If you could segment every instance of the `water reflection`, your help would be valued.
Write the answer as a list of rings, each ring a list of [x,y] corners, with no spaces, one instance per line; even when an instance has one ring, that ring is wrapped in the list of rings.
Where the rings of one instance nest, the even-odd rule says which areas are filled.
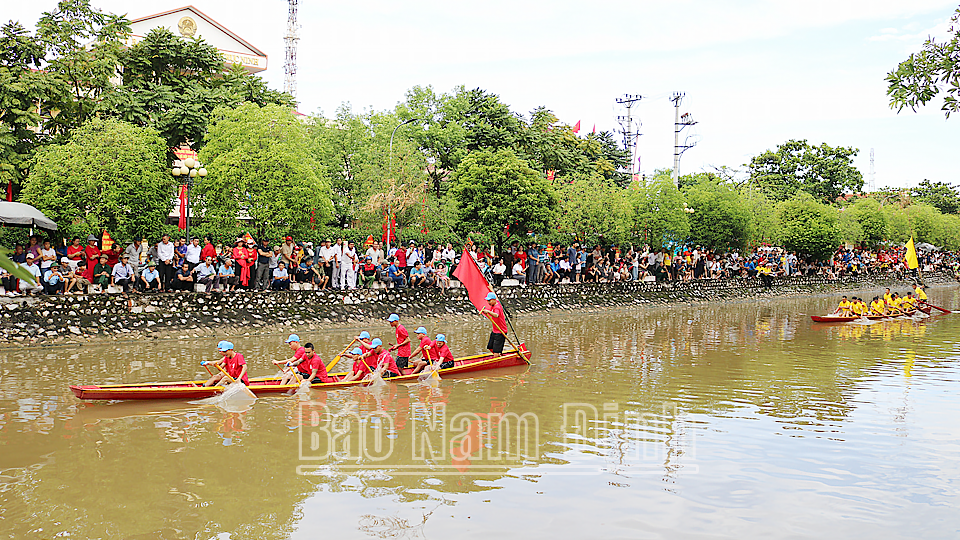
[[[722,508],[775,537],[787,535],[774,524],[785,515],[817,514],[824,524],[835,524],[831,512],[856,512],[843,502],[879,509],[897,492],[914,493],[928,516],[938,517],[937,506],[956,499],[948,493],[958,466],[939,463],[960,454],[955,443],[939,444],[937,460],[926,442],[944,420],[920,413],[924,410],[956,411],[957,405],[929,389],[956,381],[958,319],[936,317],[923,321],[887,321],[874,325],[814,325],[808,316],[828,311],[834,300],[820,298],[593,314],[549,315],[516,321],[535,355],[532,367],[490,373],[478,378],[444,379],[438,386],[389,384],[375,393],[361,388],[311,392],[308,398],[265,398],[243,413],[177,402],[81,403],[65,387],[72,381],[107,383],[201,378],[200,360],[213,360],[215,340],[130,343],[0,353],[0,524],[10,537],[39,537],[210,538],[226,532],[233,538],[281,538],[333,533],[388,538],[426,536],[426,528],[450,535],[450,519],[473,518],[476,528],[508,537],[538,536],[528,523],[568,509],[626,533],[639,523],[654,532],[656,517],[678,512],[685,516],[662,533],[717,530],[732,534],[738,530],[715,512]],[[288,355],[281,336],[232,338],[258,376],[272,373],[271,360]],[[480,324],[450,324],[443,327],[458,355],[481,350],[487,338]],[[355,332],[337,331],[307,337],[327,359],[338,353]],[[887,469],[893,439],[907,459],[898,473]],[[564,522],[538,531],[573,536],[583,525]],[[486,505],[494,505],[511,527],[502,532]],[[945,304],[956,304],[956,290],[938,290]],[[817,495],[787,504],[783,498],[799,492]],[[524,506],[527,518],[512,517],[509,507]],[[386,325],[373,335],[390,336]]]

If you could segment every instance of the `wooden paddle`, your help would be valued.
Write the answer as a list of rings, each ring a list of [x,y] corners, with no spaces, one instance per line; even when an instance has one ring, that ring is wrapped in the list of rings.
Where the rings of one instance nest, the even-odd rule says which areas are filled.
[[[952,313],[952,311],[924,302],[926,305],[930,307],[938,310],[944,313]]]
[[[429,378],[433,378],[438,381],[440,380],[439,371],[439,366],[434,366],[429,354],[429,349],[423,349],[423,351],[425,358],[428,362],[432,372],[428,375],[422,371],[418,377],[418,381],[423,381]]]
[[[327,373],[329,374],[331,369],[338,363],[343,354],[345,354],[350,347],[359,339],[355,337],[344,349],[341,353],[336,356],[326,368]]]
[[[493,317],[488,312],[482,312],[491,322],[491,323],[504,332],[503,334],[507,342],[517,351],[519,351],[519,349],[508,336],[505,329],[500,329]]]
[[[227,378],[228,378],[231,384],[239,382],[231,376],[221,367],[219,363],[214,363],[218,370]],[[254,399],[256,399],[256,395],[245,385],[241,382],[240,384],[246,392],[243,393],[247,394]]]
[[[362,355],[360,356],[361,361],[370,373],[371,377],[370,382],[367,386],[379,386],[382,384],[386,384],[382,377],[369,367]]]

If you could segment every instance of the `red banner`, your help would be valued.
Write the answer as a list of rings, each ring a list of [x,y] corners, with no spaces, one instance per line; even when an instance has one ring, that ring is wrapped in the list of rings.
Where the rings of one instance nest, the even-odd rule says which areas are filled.
[[[572,131],[575,134],[579,133],[579,132],[581,128],[581,123],[578,119],[578,121],[573,128]]]
[[[465,247],[461,257],[460,262],[453,274],[463,285],[467,290],[469,298],[472,304],[479,310],[490,306],[485,299],[487,293],[492,292],[492,289],[473,258]]]
[[[187,186],[183,184],[180,188],[179,198],[180,202],[178,227],[183,231],[186,227],[186,215],[187,193]]]

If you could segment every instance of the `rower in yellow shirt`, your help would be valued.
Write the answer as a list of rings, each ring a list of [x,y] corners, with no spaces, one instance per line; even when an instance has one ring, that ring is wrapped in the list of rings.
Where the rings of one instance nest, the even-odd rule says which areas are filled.
[[[903,305],[903,300],[896,291],[892,295],[891,303],[889,307],[891,312],[896,315],[902,315],[905,313],[905,309]]]
[[[890,288],[886,288],[883,297],[884,303],[889,307],[892,303],[892,297],[891,293]]]
[[[885,310],[886,306],[879,296],[875,296],[870,306],[872,315],[885,315]]]
[[[906,297],[902,298],[902,303],[904,310],[909,312],[917,309],[917,299],[913,296],[913,292],[908,292]]]
[[[861,298],[853,297],[851,304],[851,310],[854,315],[859,316],[863,316],[867,310],[867,306],[863,302]]]
[[[923,285],[919,283],[915,283],[915,292],[918,303],[926,303],[927,299],[927,295],[925,293]]]
[[[837,308],[834,313],[839,314],[845,316],[849,316],[851,312],[851,302],[847,300],[847,296],[844,295],[839,303]]]

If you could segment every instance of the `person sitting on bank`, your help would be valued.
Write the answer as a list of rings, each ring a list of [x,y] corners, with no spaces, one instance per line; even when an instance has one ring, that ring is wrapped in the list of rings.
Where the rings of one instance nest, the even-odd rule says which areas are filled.
[[[226,341],[219,341],[217,348],[218,352],[223,355],[219,361],[203,361],[200,365],[220,365],[227,374],[236,381],[245,385],[249,384],[246,362],[242,354],[235,352],[233,343]],[[211,386],[229,383],[229,378],[218,369],[202,386]],[[189,275],[189,267],[187,263],[183,263],[187,268],[187,274]]]
[[[406,277],[403,270],[399,269],[394,259],[391,259],[388,269],[388,274],[390,281],[394,284],[396,288],[406,288]]]
[[[377,267],[373,262],[372,257],[366,256],[363,264],[360,269],[360,282],[362,288],[370,288],[377,279],[377,273],[378,275]]]
[[[99,262],[95,265],[93,273],[93,282],[99,292],[105,292],[110,284],[112,276],[112,269],[108,264],[108,255],[102,253],[99,257]]]
[[[227,258],[219,267],[214,285],[215,288],[221,289],[225,292],[235,290],[237,283],[237,278],[233,264],[233,259]]]
[[[216,268],[213,263],[213,258],[209,256],[204,259],[203,263],[196,265],[193,270],[195,277],[197,283],[205,285],[205,292],[210,293],[214,285],[214,282],[217,276]]]
[[[69,272],[65,275],[66,281],[65,294],[69,294],[73,288],[76,288],[76,292],[79,294],[86,293],[88,286],[92,283],[83,276],[86,272],[87,265],[86,260],[82,259],[77,262],[76,269]]]
[[[413,267],[410,272],[410,286],[413,288],[420,287],[424,287],[426,279],[421,262],[416,260]]]
[[[174,279],[171,290],[176,291],[192,291],[194,284],[194,277],[187,262],[183,262]]]
[[[274,290],[289,290],[290,286],[290,279],[289,274],[283,261],[279,261],[277,268],[273,271],[271,287]]]
[[[162,289],[159,273],[156,268],[157,264],[154,260],[147,263],[147,268],[140,274],[140,287],[143,292],[156,292]]]
[[[65,279],[63,275],[60,271],[60,266],[57,261],[53,261],[49,267],[49,269],[43,279],[46,292],[46,294],[53,295],[64,293]]]
[[[111,276],[111,285],[121,288],[124,295],[128,294],[134,283],[134,271],[132,266],[129,262],[129,256],[125,252],[120,258],[120,260],[113,268]]]

